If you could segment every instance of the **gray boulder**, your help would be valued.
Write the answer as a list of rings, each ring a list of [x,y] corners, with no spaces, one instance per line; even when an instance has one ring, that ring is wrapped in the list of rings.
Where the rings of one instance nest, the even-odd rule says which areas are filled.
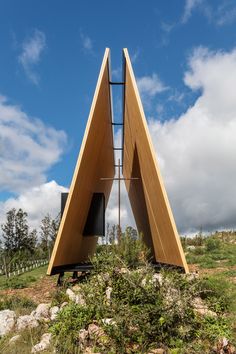
[[[31,314],[36,320],[40,320],[49,319],[50,315],[49,311],[50,309],[50,304],[44,303],[42,303],[38,305],[35,311],[34,310]]]
[[[16,320],[16,316],[15,312],[7,309],[5,310],[0,311],[0,336],[3,336],[9,333],[14,327]]]
[[[23,329],[29,328],[33,328],[38,327],[39,324],[37,320],[31,315],[23,315],[25,316],[20,316],[17,320],[16,327],[18,331],[25,330]]]
[[[43,351],[49,348],[50,347],[52,334],[50,333],[46,333],[42,335],[41,340],[38,344],[34,345],[31,351],[31,353],[35,353]]]
[[[51,320],[55,320],[57,315],[60,310],[58,306],[55,306],[51,307],[49,312],[50,314],[50,318]]]

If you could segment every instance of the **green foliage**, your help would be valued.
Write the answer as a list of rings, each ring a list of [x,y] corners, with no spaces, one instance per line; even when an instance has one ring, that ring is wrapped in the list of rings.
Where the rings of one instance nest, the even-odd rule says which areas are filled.
[[[168,347],[171,353],[209,353],[208,349],[219,338],[225,334],[230,340],[231,336],[230,324],[223,315],[229,308],[230,299],[224,294],[223,289],[227,289],[227,285],[222,283],[217,290],[216,282],[211,279],[188,279],[188,277],[173,271],[163,271],[159,274],[155,273],[153,268],[149,265],[147,252],[140,239],[135,239],[129,236],[121,240],[119,245],[114,244],[100,247],[96,256],[92,259],[95,269],[87,280],[80,284],[79,292],[86,300],[86,306],[82,307],[73,303],[63,309],[51,327],[57,346],[57,350],[61,353],[83,353],[83,348],[78,346],[78,336],[81,329],[87,330],[91,323],[96,323],[104,332],[106,340],[101,343],[96,340],[89,343],[102,353],[146,353],[153,348],[162,347]],[[206,301],[210,308],[219,314],[216,318],[208,317],[204,319],[193,309],[193,300],[197,295]],[[202,337],[207,344],[202,345],[197,341]],[[110,323],[104,323],[104,318],[111,319]],[[107,290],[111,291],[111,297],[106,295]]]
[[[29,298],[17,296],[2,296],[0,302],[0,310],[9,309],[15,311],[19,314],[25,313],[24,314],[31,312],[36,306],[35,302],[29,299]]]
[[[94,266],[96,272],[101,272],[108,268],[113,267],[125,267],[134,268],[146,264],[148,261],[149,252],[147,248],[144,244],[142,240],[142,236],[133,233],[131,228],[127,228],[125,233],[121,234],[119,243],[114,242],[108,245],[99,246],[95,256],[93,257],[92,262]]]
[[[221,241],[219,239],[215,238],[208,238],[205,243],[206,247],[206,249],[208,252],[219,249],[221,245]]]
[[[5,283],[4,281],[1,285],[1,288],[6,289],[10,288],[11,289],[22,289],[28,287],[30,283],[31,283],[37,280],[34,276],[30,276],[31,275],[24,277],[25,278],[15,276],[10,278],[5,279]]]
[[[9,344],[9,340],[13,335],[11,332],[9,335],[5,336],[0,339],[0,353],[9,354],[27,354],[31,353],[32,346],[40,341],[42,334],[46,332],[47,330],[46,325],[42,323],[38,326],[38,327],[21,331],[20,335],[21,335],[20,339],[10,345]],[[51,345],[47,350],[43,351],[44,354],[49,354],[53,353],[53,349]]]
[[[212,277],[206,277],[199,279],[196,286],[196,290],[200,295],[202,299],[206,301],[210,309],[217,313],[222,314],[230,309],[234,299],[235,294],[230,283],[226,280],[219,277],[215,277],[211,276]]]
[[[236,237],[235,233],[229,232],[224,232],[220,233],[216,232],[215,234],[203,238],[203,246],[197,246],[193,249],[187,247],[187,252],[186,259],[189,264],[199,264],[201,268],[212,268],[233,266],[235,265],[236,253],[236,245],[235,241]],[[196,241],[192,241],[192,239],[185,240],[185,244],[190,244]]]
[[[60,288],[55,291],[54,292],[52,295],[51,306],[60,306],[63,302],[67,302],[68,300],[68,296],[66,294],[65,289],[60,289]]]
[[[69,305],[65,307],[62,311],[60,311],[55,322],[50,329],[51,333],[57,338],[57,350],[61,353],[71,353],[75,352],[76,344],[78,344],[78,340],[79,330],[87,327],[90,322],[91,324],[95,315],[93,306],[86,307],[82,307],[74,303],[70,303]]]
[[[231,338],[232,334],[232,332],[230,329],[230,323],[228,318],[222,316],[217,318],[207,316],[201,319],[202,323],[202,325],[196,332],[196,336],[202,340],[206,339],[211,341],[212,342],[216,341],[220,338],[226,337],[227,338]]]

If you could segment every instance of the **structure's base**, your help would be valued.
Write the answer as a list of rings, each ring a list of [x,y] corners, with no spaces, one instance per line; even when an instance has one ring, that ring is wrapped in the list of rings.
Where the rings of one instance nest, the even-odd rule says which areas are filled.
[[[180,273],[185,273],[185,269],[181,266],[173,265],[164,263],[156,262],[152,262],[151,264],[155,269],[156,270],[160,271],[160,270],[164,269],[169,270],[175,270],[179,272]]]
[[[66,265],[56,266],[52,268],[51,275],[60,274],[60,273],[69,272],[85,272],[90,271],[93,269],[93,265],[90,263],[78,263],[74,264],[70,264]]]
[[[90,263],[76,263],[78,264],[73,264],[57,266],[53,267],[52,270],[51,275],[60,274],[67,272],[71,272],[75,274],[77,272],[87,272],[92,270],[93,269],[93,265]],[[185,272],[184,268],[180,266],[163,263],[157,262],[152,262],[151,265],[157,270],[166,269],[171,270],[169,269],[175,270],[182,273],[186,273]]]

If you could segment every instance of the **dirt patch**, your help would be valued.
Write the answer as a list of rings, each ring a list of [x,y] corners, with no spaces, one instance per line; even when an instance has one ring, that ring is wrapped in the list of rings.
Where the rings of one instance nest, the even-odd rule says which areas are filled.
[[[23,296],[29,298],[35,302],[38,303],[46,302],[46,303],[51,301],[53,292],[56,290],[56,279],[55,277],[43,276],[38,281],[34,283],[29,287],[21,289],[11,289],[1,290],[0,292],[0,296],[3,295],[14,296],[12,295]]]

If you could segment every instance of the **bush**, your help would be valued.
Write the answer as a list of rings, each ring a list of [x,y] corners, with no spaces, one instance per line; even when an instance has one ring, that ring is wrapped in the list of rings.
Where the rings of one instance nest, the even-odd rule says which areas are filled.
[[[231,291],[229,283],[225,280],[218,277],[204,277],[197,282],[197,287],[196,291],[198,292],[202,299],[206,301],[210,309],[220,314],[222,314],[230,309],[234,295]]]
[[[210,237],[208,238],[207,239],[205,243],[206,245],[206,249],[208,252],[212,251],[217,250],[219,249],[221,245],[221,241],[220,240],[215,238]]]
[[[91,260],[95,267],[87,281],[80,284],[79,291],[86,301],[86,307],[71,303],[61,311],[52,325],[50,331],[55,335],[57,350],[61,353],[83,353],[85,348],[78,347],[79,337],[79,331],[83,329],[87,330],[92,322],[98,325],[104,333],[102,342],[97,339],[89,338],[89,345],[101,353],[146,353],[157,347],[168,348],[171,353],[209,353],[208,348],[222,335],[226,335],[230,339],[230,326],[222,313],[228,309],[229,299],[223,296],[222,289],[218,290],[215,283],[207,279],[201,280],[191,279],[174,271],[166,271],[156,274],[153,268],[148,262],[148,254],[140,239],[128,238],[117,245],[112,245],[101,247],[99,253]],[[200,296],[208,303],[210,308],[218,312],[218,317],[204,319],[196,313],[193,307],[193,301],[196,296]],[[199,344],[198,339],[202,336],[205,342],[204,346]],[[110,324],[105,324],[104,319],[112,319]],[[108,288],[111,292],[111,297],[107,296]]]

